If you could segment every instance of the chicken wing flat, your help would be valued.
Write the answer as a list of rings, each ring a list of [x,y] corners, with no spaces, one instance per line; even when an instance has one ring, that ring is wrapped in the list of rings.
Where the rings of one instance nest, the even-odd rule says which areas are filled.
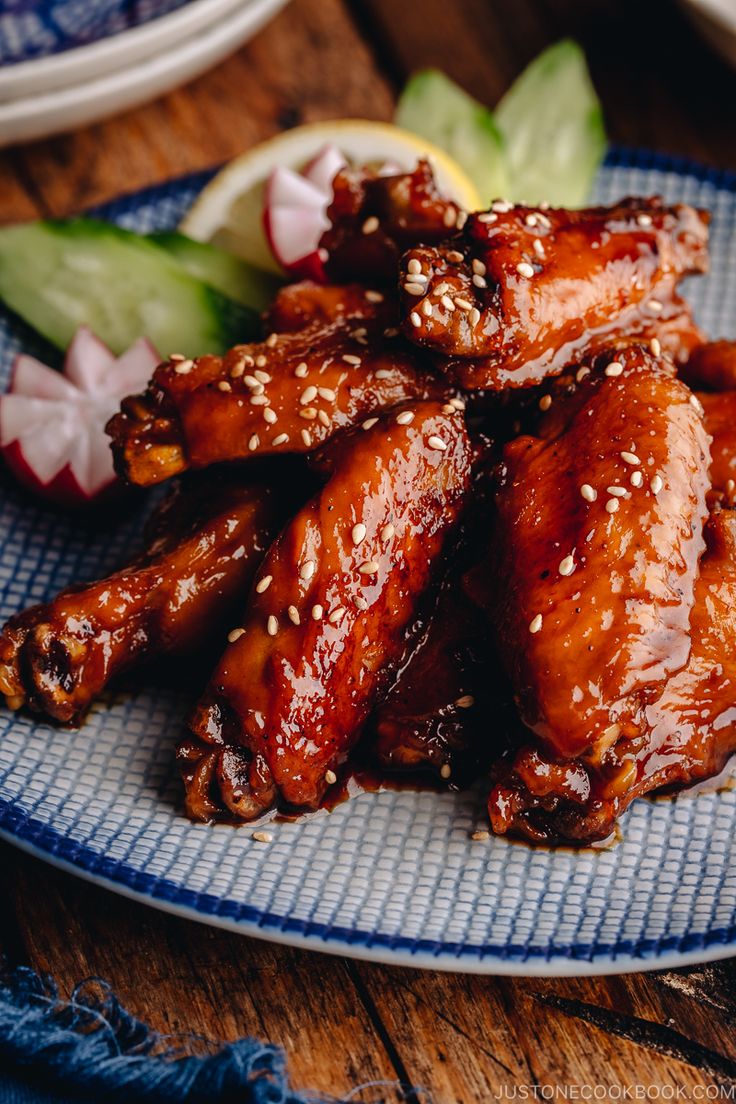
[[[644,704],[658,695],[666,678],[686,665],[690,649],[689,626],[707,508],[709,449],[699,405],[687,387],[672,375],[671,367],[637,346],[618,352],[615,360],[599,359],[553,400],[536,437],[520,437],[506,446],[496,499],[489,568],[471,578],[473,593],[488,609],[522,718],[551,755],[570,760],[607,742],[612,731],[635,731]]]
[[[406,645],[406,636],[417,615],[417,606],[440,565],[446,540],[457,522],[470,479],[471,446],[460,414],[433,402],[405,406],[341,437],[330,449],[332,474],[322,491],[294,519],[274,544],[261,569],[244,615],[242,635],[228,646],[190,725],[196,740],[186,740],[179,749],[190,816],[208,819],[221,810],[238,819],[251,820],[276,803],[314,809],[346,760],[377,697],[386,687]]]
[[[373,759],[382,770],[392,774],[431,775],[451,785],[463,785],[479,775],[491,760],[494,742],[484,737],[494,727],[487,710],[494,698],[489,685],[490,649],[487,626],[481,612],[463,592],[458,579],[453,576],[444,581],[436,604],[398,674],[395,684],[377,708],[371,723],[373,734],[370,747]]]
[[[134,485],[156,484],[187,469],[195,469],[226,461],[242,460],[268,454],[311,452],[336,432],[357,423],[374,412],[409,399],[423,399],[442,395],[443,387],[423,371],[418,357],[398,339],[384,337],[382,327],[367,334],[363,320],[351,319],[329,326],[276,336],[260,344],[236,347],[223,357],[205,356],[193,361],[171,359],[158,367],[145,394],[128,398],[108,424],[117,471]]]
[[[269,332],[290,333],[301,331],[315,325],[321,325],[355,319],[382,323],[387,326],[396,324],[398,316],[396,298],[387,292],[367,288],[361,284],[331,285],[318,284],[310,281],[304,281],[288,285],[279,290],[264,318],[265,327]]]
[[[199,478],[166,502],[154,521],[148,550],[125,569],[96,583],[68,588],[50,602],[38,605],[10,619],[0,635],[0,689],[11,709],[25,705],[60,722],[76,723],[113,677],[153,656],[197,654],[227,629],[234,603],[242,600],[259,563],[283,519],[280,496],[265,484]]]
[[[453,202],[439,193],[429,162],[421,160],[413,172],[394,175],[366,170],[344,170],[337,175],[333,184],[334,197],[327,214],[330,225],[320,241],[326,271],[330,279],[338,282],[355,281],[369,285],[395,285],[399,259],[405,250],[420,243],[431,245],[442,241],[463,225],[467,215]]]
[[[491,211],[469,216],[461,239],[438,247],[423,245],[409,250],[401,260],[403,330],[411,340],[449,358],[443,369],[465,389],[499,389],[531,385],[611,343],[619,335],[650,337],[654,326],[676,321],[679,330],[689,311],[674,289],[683,275],[706,271],[708,214],[685,205],[666,207],[657,197],[649,200],[627,199],[613,207],[582,210],[546,210],[496,203]]]
[[[686,666],[669,678],[656,701],[643,705],[634,724],[612,727],[605,742],[600,742],[590,753],[571,761],[556,758],[540,745],[526,745],[509,760],[498,764],[488,804],[493,830],[549,843],[559,841],[583,842],[608,838],[613,830],[617,819],[635,797],[667,787],[679,787],[718,775],[736,749],[736,513],[727,509],[711,516],[705,531],[707,545],[695,591],[695,602],[691,617],[692,649]]]

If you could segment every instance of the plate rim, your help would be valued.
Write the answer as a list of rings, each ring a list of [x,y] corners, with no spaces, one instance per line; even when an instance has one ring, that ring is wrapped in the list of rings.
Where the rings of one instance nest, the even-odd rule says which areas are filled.
[[[320,923],[278,915],[249,904],[187,888],[167,878],[156,876],[64,835],[7,799],[0,798],[0,838],[49,864],[135,901],[181,917],[276,943],[387,964],[456,972],[538,977],[595,976],[677,967],[712,961],[732,955],[736,949],[736,918],[729,926],[651,939],[621,940],[613,944],[519,945],[450,943]],[[611,146],[604,167],[652,170],[691,177],[736,194],[736,172],[709,166],[685,157],[632,147]],[[114,219],[134,201],[141,206],[173,188],[196,187],[211,177],[212,171],[200,171],[121,195],[89,210]]]

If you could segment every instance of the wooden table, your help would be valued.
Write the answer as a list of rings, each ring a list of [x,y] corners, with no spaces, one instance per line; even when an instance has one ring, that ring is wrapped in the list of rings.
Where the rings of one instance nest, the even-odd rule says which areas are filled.
[[[691,971],[583,980],[516,980],[420,973],[285,949],[178,920],[94,888],[2,846],[0,947],[9,958],[55,974],[63,990],[87,975],[106,976],[134,1011],[168,1033],[189,1030],[225,1039],[251,1033],[285,1045],[295,1085],[342,1095],[364,1082],[387,1082],[350,1098],[363,1101],[404,1100],[398,1082],[422,1087],[411,1099],[444,1103],[484,1101],[519,1084],[670,1087],[694,1100],[705,1085],[736,1083],[736,969],[733,962]],[[221,162],[286,125],[343,115],[390,118],[395,93],[413,67],[439,65],[486,102],[495,102],[521,67],[547,43],[571,33],[586,46],[614,141],[670,151],[736,170],[735,126],[736,76],[703,47],[673,3],[644,0],[354,0],[296,0],[248,46],[201,80],[136,112],[71,135],[0,154],[0,221],[70,213],[114,195]]]

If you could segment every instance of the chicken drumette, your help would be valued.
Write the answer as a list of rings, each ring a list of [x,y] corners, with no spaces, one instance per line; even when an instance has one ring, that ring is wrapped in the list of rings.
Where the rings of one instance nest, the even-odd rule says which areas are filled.
[[[315,808],[345,762],[379,693],[385,689],[401,656],[419,604],[441,561],[446,540],[455,526],[470,479],[470,444],[461,414],[434,403],[419,403],[382,415],[336,440],[322,459],[322,468],[332,472],[323,490],[289,524],[264,561],[242,622],[242,634],[228,646],[191,721],[194,738],[179,747],[190,815],[205,820],[222,813],[248,821],[278,801],[297,807]]]
[[[421,245],[409,250],[402,259],[401,282],[405,333],[411,340],[446,358],[442,369],[465,388],[500,389],[530,385],[622,337],[632,340],[656,337],[674,353],[686,353],[702,338],[675,287],[682,276],[707,270],[707,214],[685,205],[667,207],[656,200],[627,199],[613,207],[574,211],[534,209],[498,202],[491,211],[470,216],[460,239],[437,247]]]

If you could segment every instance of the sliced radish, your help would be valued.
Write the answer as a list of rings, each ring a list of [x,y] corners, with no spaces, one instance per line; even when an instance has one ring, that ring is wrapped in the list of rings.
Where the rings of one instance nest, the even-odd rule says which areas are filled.
[[[87,327],[81,326],[77,331],[67,351],[63,372],[56,372],[31,356],[19,355],[14,363],[9,392],[0,397],[0,449],[8,465],[22,483],[44,497],[61,505],[82,506],[99,498],[116,480],[109,443],[103,428],[125,396],[144,388],[161,358],[147,339],[140,339],[118,359]]]
[[[263,218],[265,232],[274,256],[281,266],[296,277],[325,281],[324,266],[319,251],[319,241],[329,225],[326,212],[333,198],[333,182],[337,173],[348,164],[336,146],[328,145],[299,173],[287,168],[279,167],[271,173],[266,186]]]

